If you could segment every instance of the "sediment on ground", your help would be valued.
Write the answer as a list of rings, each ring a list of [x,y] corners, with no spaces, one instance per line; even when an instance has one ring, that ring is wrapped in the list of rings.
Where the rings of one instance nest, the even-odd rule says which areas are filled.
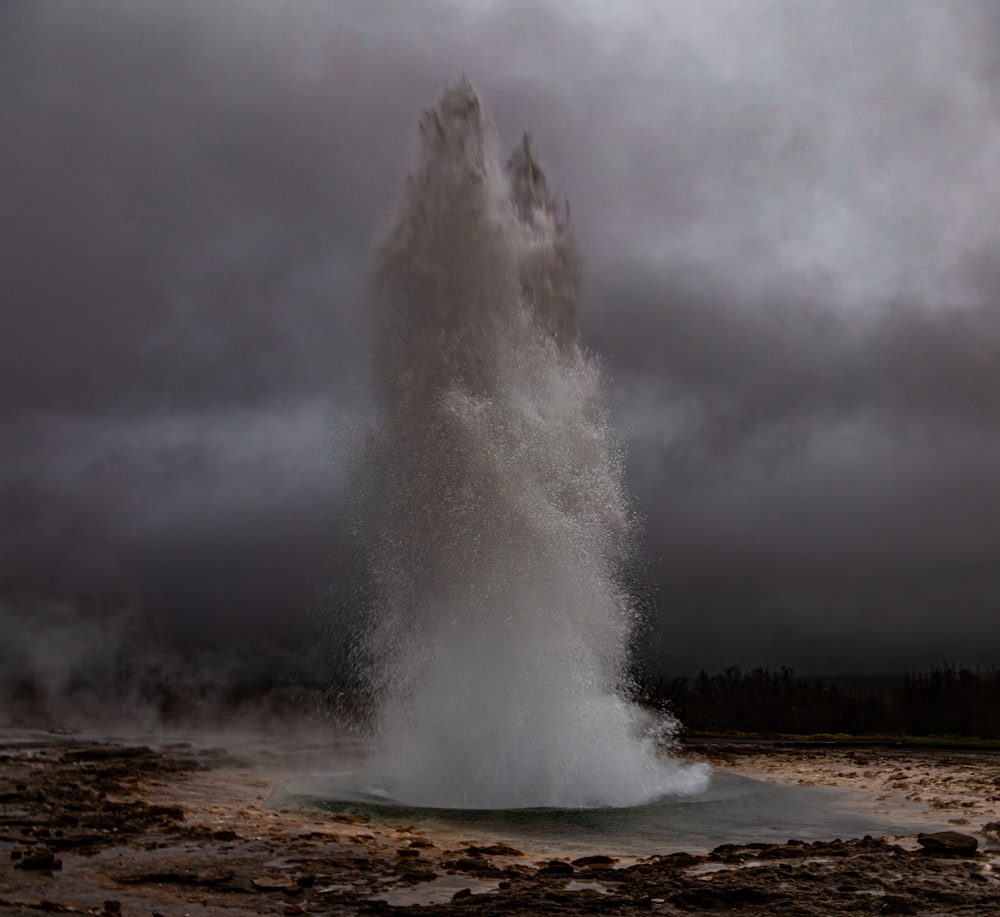
[[[0,740],[0,915],[51,912],[113,915],[353,914],[357,913],[482,914],[803,914],[997,914],[1000,882],[1000,820],[1000,756],[968,757],[951,753],[749,749],[738,746],[693,746],[688,752],[721,767],[772,779],[839,785],[867,784],[878,796],[901,790],[926,803],[930,827],[940,814],[938,838],[849,838],[814,842],[793,838],[782,844],[723,845],[708,853],[651,849],[646,857],[620,858],[613,851],[582,857],[541,856],[485,837],[431,834],[408,825],[376,823],[355,815],[275,811],[266,802],[281,769],[280,756],[172,742],[110,742],[22,732]]]

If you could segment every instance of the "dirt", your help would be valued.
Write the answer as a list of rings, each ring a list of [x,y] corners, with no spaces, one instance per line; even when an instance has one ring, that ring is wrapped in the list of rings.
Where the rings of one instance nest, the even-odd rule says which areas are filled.
[[[1000,913],[1000,849],[989,825],[1000,818],[1000,754],[938,751],[811,749],[708,745],[688,747],[687,755],[725,769],[779,782],[845,786],[870,794],[873,807],[906,808],[925,832],[952,831],[937,844],[911,836],[722,846],[710,852],[651,852],[647,858],[619,858],[614,851],[577,858],[540,856],[484,837],[461,837],[370,821],[358,816],[281,812],[268,807],[267,799],[294,761],[308,768],[310,749],[276,742],[239,743],[235,753],[197,743],[154,741],[144,743],[0,730],[0,915],[48,912],[117,915],[375,914],[467,915],[564,914],[840,915],[845,914],[993,915]]]

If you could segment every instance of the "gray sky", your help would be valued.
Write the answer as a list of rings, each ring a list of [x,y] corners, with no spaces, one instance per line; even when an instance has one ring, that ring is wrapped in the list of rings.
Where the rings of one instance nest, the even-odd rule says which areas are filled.
[[[804,672],[901,669],[946,660],[1000,662],[1000,261],[1000,18],[993,3],[898,0],[569,3],[509,2],[31,2],[6,0],[0,6],[0,581],[12,595],[87,595],[136,606],[155,627],[197,644],[237,640],[289,643],[347,554],[343,480],[368,417],[370,342],[364,295],[373,248],[390,219],[415,149],[415,121],[450,79],[464,71],[478,87],[506,148],[530,129],[552,185],[569,198],[585,265],[582,337],[606,365],[610,399],[629,447],[631,484],[646,522],[647,576],[660,590],[653,640],[670,671],[730,664],[788,664]]]

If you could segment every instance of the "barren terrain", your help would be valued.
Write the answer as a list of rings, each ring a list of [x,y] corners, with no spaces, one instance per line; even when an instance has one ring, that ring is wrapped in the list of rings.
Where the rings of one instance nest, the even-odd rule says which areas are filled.
[[[790,839],[787,844],[724,845],[712,851],[649,850],[647,857],[619,857],[615,851],[576,859],[512,848],[489,837],[418,831],[413,826],[374,823],[358,816],[278,811],[268,803],[272,792],[291,771],[306,772],[323,757],[323,743],[232,740],[223,749],[198,741],[96,739],[11,728],[0,733],[0,915],[48,912],[118,915],[359,914],[397,913],[502,915],[548,913],[818,915],[847,914],[995,915],[1000,909],[1000,754],[937,750],[766,747],[710,744],[688,746],[686,754],[714,766],[777,782],[846,786],[869,795],[873,810],[905,812],[915,825],[912,836],[890,838]],[[919,832],[952,832],[939,838],[917,838]]]

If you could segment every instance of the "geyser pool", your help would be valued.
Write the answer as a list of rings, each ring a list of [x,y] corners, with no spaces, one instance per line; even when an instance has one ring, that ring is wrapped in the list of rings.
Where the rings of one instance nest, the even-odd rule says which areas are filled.
[[[628,700],[627,652],[637,616],[624,588],[624,571],[634,547],[635,512],[623,487],[623,455],[605,406],[600,368],[580,345],[577,323],[579,264],[567,212],[550,193],[526,136],[504,167],[476,91],[464,80],[450,87],[420,121],[420,158],[378,259],[374,297],[378,315],[377,376],[381,415],[365,455],[364,529],[378,593],[364,652],[379,748],[364,778],[366,785],[405,805],[474,809],[621,807],[705,789],[707,767],[682,767],[663,752],[672,722],[655,721]]]
[[[784,843],[791,837],[807,841],[873,835],[913,833],[916,829],[903,811],[894,816],[872,812],[870,802],[847,790],[831,787],[772,784],[733,773],[716,772],[706,791],[692,795],[667,794],[640,806],[574,809],[545,808],[485,810],[411,807],[395,803],[365,787],[365,774],[348,773],[296,778],[287,782],[269,802],[279,807],[355,814],[370,819],[375,824],[405,824],[419,831],[462,837],[471,836],[507,843],[519,849],[556,855],[598,853],[645,856],[675,850],[708,851],[723,843]]]

